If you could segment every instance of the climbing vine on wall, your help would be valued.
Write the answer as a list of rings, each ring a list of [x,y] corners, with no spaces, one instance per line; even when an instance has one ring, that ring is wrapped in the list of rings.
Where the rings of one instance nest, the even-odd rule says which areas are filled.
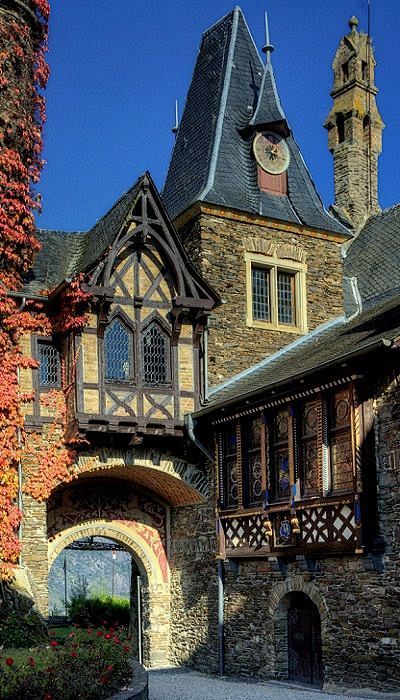
[[[20,545],[16,532],[21,516],[17,506],[18,486],[18,469],[23,441],[23,422],[20,405],[32,397],[18,393],[18,373],[23,369],[34,366],[33,360],[23,356],[19,344],[20,333],[48,329],[48,322],[40,309],[21,308],[20,300],[9,296],[9,292],[18,292],[31,269],[34,256],[39,247],[35,234],[33,213],[40,205],[33,188],[39,178],[42,165],[42,131],[45,118],[45,105],[41,92],[47,83],[48,69],[45,59],[47,40],[49,9],[48,0],[27,0],[15,7],[0,0],[0,354],[2,361],[0,382],[0,576],[8,579],[18,558]]]

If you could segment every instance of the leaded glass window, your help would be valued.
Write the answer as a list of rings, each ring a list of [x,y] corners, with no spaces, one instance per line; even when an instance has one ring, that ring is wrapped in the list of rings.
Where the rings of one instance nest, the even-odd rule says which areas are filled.
[[[284,272],[278,270],[277,277],[278,314],[278,323],[288,325],[294,325],[295,321],[294,306],[294,285],[295,279],[294,275]]]
[[[252,267],[252,292],[253,318],[256,320],[270,321],[270,273],[267,268],[259,267]]]
[[[328,425],[329,431],[330,457],[331,485],[332,491],[339,491],[352,490],[354,485],[351,431],[351,412],[350,393],[348,389],[344,389],[331,395],[329,405]]]
[[[58,350],[52,343],[39,341],[38,346],[39,376],[39,385],[46,387],[58,387],[61,383],[61,377],[60,358]]]
[[[152,323],[142,334],[142,361],[143,381],[145,385],[152,386],[159,386],[165,384],[170,380],[169,373],[169,339],[167,335],[156,323]]]
[[[300,449],[301,473],[302,478],[301,489],[304,496],[318,495],[320,488],[319,480],[318,451],[317,435],[318,431],[318,405],[316,401],[310,401],[302,404],[300,415],[301,430]]]
[[[132,343],[132,333],[120,319],[116,318],[107,326],[104,335],[105,373],[105,379],[111,381],[127,381],[133,378]]]
[[[262,466],[261,443],[261,418],[248,421],[244,428],[243,458],[244,468],[245,494],[246,505],[253,505],[262,501]]]
[[[272,458],[271,462],[274,466],[273,482],[274,484],[275,498],[280,499],[290,498],[289,450],[289,417],[287,409],[283,409],[277,413],[274,417],[272,429],[273,434],[272,453]]]

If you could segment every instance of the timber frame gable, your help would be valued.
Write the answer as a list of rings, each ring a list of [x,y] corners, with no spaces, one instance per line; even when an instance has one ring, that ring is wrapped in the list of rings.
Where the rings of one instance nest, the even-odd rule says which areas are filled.
[[[183,415],[199,406],[205,373],[203,365],[202,336],[210,312],[219,302],[218,296],[191,264],[167,215],[150,175],[146,172],[129,192],[130,206],[126,205],[126,194],[115,206],[87,235],[87,245],[75,274],[84,274],[83,289],[91,295],[87,326],[67,342],[69,360],[76,364],[74,381],[75,385],[74,416],[80,434],[89,437],[101,433],[128,444],[141,444],[146,436],[183,436]],[[35,400],[34,422],[37,427],[50,419],[42,414],[40,406]],[[56,302],[58,290],[63,289],[60,283],[49,299],[49,304]],[[37,380],[39,369],[32,372]],[[27,424],[31,423],[31,416],[27,416]]]

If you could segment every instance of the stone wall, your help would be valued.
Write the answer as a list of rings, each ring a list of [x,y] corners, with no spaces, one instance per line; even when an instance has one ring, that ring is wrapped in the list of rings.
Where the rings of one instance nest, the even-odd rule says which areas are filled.
[[[171,548],[170,559],[171,581],[171,631],[170,662],[175,665],[187,665],[208,673],[214,673],[218,670],[217,623],[217,571],[214,503],[212,498],[202,505],[181,507],[171,509]],[[213,489],[213,474],[210,469],[210,488]]]
[[[398,643],[399,615],[394,606],[396,598],[387,588],[387,573],[375,571],[371,557],[333,557],[315,561],[315,571],[310,570],[304,559],[280,564],[277,560],[240,562],[237,573],[228,572],[226,577],[225,598],[226,633],[226,673],[230,675],[246,675],[264,678],[285,678],[287,650],[282,648],[282,638],[280,634],[278,602],[290,592],[301,591],[308,595],[317,606],[321,617],[324,673],[324,685],[342,687],[368,687],[389,691],[397,690],[400,682],[399,653]]]
[[[246,324],[246,292],[245,241],[250,236],[271,243],[292,245],[302,252],[307,266],[306,284],[307,306],[307,323],[310,330],[343,312],[342,267],[339,244],[334,236],[276,222],[268,224],[263,220],[227,212],[210,214],[202,213],[179,228],[185,246],[194,263],[208,281],[220,295],[225,303],[212,313],[209,341],[209,377],[211,386],[261,360],[299,337],[298,333],[249,327]]]

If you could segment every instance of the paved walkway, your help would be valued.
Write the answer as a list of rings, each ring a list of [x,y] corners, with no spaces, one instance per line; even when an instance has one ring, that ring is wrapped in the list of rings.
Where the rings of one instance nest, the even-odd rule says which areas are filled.
[[[223,680],[194,672],[171,669],[172,670],[149,671],[149,700],[344,700],[350,696],[323,693],[307,689],[292,687],[281,684],[258,682],[248,682],[230,679]],[[358,698],[366,697],[358,694]]]

